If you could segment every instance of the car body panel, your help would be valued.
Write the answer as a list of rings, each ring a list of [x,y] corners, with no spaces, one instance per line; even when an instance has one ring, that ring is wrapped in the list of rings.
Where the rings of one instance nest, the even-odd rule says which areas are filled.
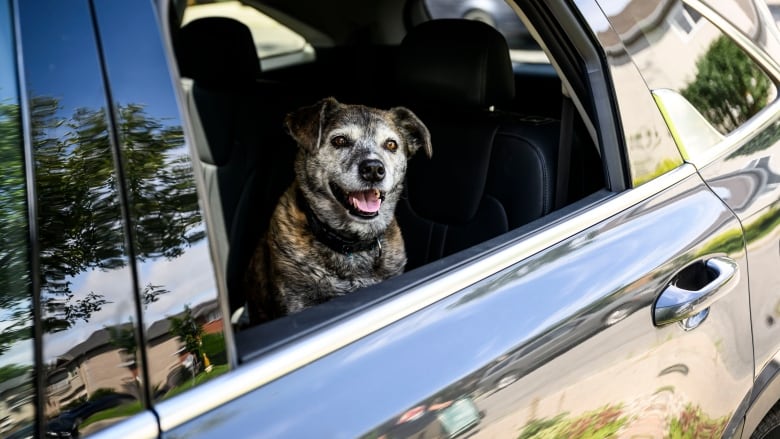
[[[686,332],[677,324],[654,328],[651,309],[658,295],[674,277],[680,266],[715,254],[730,256],[745,271],[744,249],[726,252],[718,238],[739,230],[739,224],[728,209],[693,174],[675,186],[518,263],[286,375],[164,434],[170,438],[251,431],[259,437],[356,437],[390,437],[410,414],[466,397],[473,399],[483,416],[473,437],[514,434],[538,421],[565,423],[569,417],[609,415],[614,422],[634,429],[651,428],[633,422],[662,401],[663,407],[649,433],[661,436],[668,423],[690,411],[710,421],[723,430],[752,387],[752,370],[747,279],[742,276],[736,287],[710,308],[709,317],[696,329]],[[503,389],[481,388],[486,374],[517,352],[525,352],[516,359],[523,374]],[[656,245],[662,235],[664,246]]]
[[[717,133],[684,97],[672,90],[654,90],[657,100],[672,131],[678,134],[675,139],[687,160],[695,164],[706,182],[740,219],[746,241],[749,269],[756,384],[750,399],[751,406],[745,423],[746,431],[750,433],[780,396],[777,371],[778,341],[777,319],[780,315],[780,297],[776,292],[780,279],[773,268],[778,265],[778,201],[780,194],[778,189],[777,160],[773,158],[780,146],[780,103],[775,100],[728,134]],[[774,84],[780,79],[776,62],[778,26],[764,4],[750,2],[693,2],[688,3],[729,36],[759,65]],[[700,23],[693,23],[692,32],[704,30]],[[709,5],[727,13],[720,16]],[[650,85],[655,82],[655,74],[651,72]]]

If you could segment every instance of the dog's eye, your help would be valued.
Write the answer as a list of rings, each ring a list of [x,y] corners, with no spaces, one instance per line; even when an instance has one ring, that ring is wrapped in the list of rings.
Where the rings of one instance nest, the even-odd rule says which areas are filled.
[[[331,139],[331,144],[335,147],[344,147],[348,146],[349,142],[347,138],[344,136],[337,136]]]
[[[386,149],[392,152],[396,151],[398,147],[398,145],[396,141],[392,140],[387,140],[384,146]]]

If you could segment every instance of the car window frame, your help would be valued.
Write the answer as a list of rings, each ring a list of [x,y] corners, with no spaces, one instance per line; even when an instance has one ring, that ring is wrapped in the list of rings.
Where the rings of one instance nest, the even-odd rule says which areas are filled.
[[[579,12],[580,2],[575,6],[555,2],[542,4],[531,0],[513,0],[515,10],[539,43],[562,82],[564,89],[568,90],[577,112],[583,120],[602,160],[606,186],[613,192],[621,192],[631,187],[629,166],[625,142],[622,134],[615,96],[611,88],[612,79],[598,43],[591,34],[585,31],[589,26]],[[579,75],[575,66],[577,62],[581,62]],[[545,29],[539,28],[541,23],[546,25]],[[539,37],[541,31],[547,38]],[[538,23],[535,27],[531,22]],[[582,99],[585,94],[588,98]]]
[[[19,15],[19,0],[9,0],[7,3],[9,10],[11,26],[9,33],[13,39],[12,44],[14,71],[19,110],[20,138],[21,155],[24,161],[22,170],[25,187],[25,194],[27,233],[27,247],[28,255],[27,266],[30,278],[28,287],[31,295],[32,339],[33,368],[34,372],[32,380],[34,398],[33,403],[34,414],[32,430],[36,437],[45,437],[45,406],[44,397],[46,381],[41,369],[44,357],[42,339],[44,334],[42,322],[43,311],[40,294],[40,268],[39,257],[40,247],[38,243],[36,231],[38,227],[37,208],[37,196],[35,188],[35,173],[32,137],[31,107],[25,81],[24,60],[21,39],[21,21]]]

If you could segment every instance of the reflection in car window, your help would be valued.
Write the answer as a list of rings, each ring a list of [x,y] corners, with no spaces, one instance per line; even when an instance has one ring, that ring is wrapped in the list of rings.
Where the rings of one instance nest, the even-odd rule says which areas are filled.
[[[28,255],[28,224],[22,136],[20,116],[20,106],[14,57],[14,45],[9,2],[0,2],[0,396],[0,437],[31,437],[35,414],[33,401],[35,392],[33,377],[34,366],[32,316],[32,294]]]
[[[29,92],[35,174],[41,301],[43,308],[44,421],[47,434],[57,437],[77,436],[102,429],[123,418],[141,410],[142,388],[134,284],[125,245],[126,239],[104,90],[89,4],[43,0],[18,2],[26,87]]]
[[[237,1],[215,1],[213,2],[200,2],[200,4],[188,6],[185,10],[181,25],[183,26],[190,22],[200,18],[214,16],[231,18],[245,24],[251,31],[263,72],[286,66],[312,61],[314,57],[314,50],[303,37],[254,8]]]
[[[713,128],[725,136],[748,120],[777,97],[776,87],[767,76],[739,46],[704,17],[680,1],[671,2],[635,0],[622,3],[622,8],[612,7],[613,11],[606,9],[613,27],[619,32],[627,48],[651,89],[668,89],[676,91],[690,102]],[[639,20],[649,16],[654,18],[654,22],[640,25]]]
[[[496,28],[505,38],[510,49],[510,56],[513,63],[518,64],[549,64],[549,60],[538,44],[532,37],[530,33],[515,11],[503,0],[463,0],[459,1],[447,0],[425,0],[425,5],[432,19],[457,18],[464,18],[483,22]]]
[[[152,2],[143,7],[131,2],[117,3],[113,0],[96,0],[94,4],[101,31],[101,39],[115,112],[133,231],[133,248],[137,263],[146,342],[146,354],[153,399],[165,399],[228,370],[222,317],[217,298],[217,290],[196,189],[193,169],[179,117],[171,79],[162,49],[162,38],[157,28]]]

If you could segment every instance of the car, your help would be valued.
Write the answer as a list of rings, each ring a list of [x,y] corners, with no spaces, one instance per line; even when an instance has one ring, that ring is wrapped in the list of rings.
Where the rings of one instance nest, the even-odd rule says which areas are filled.
[[[10,437],[233,437],[725,437],[765,439],[780,435],[780,149],[780,33],[769,8],[760,0],[511,1],[510,8],[549,62],[518,63],[501,31],[475,19],[435,17],[425,0],[246,0],[225,2],[0,0],[0,414]],[[409,259],[403,274],[290,315],[257,325],[247,320],[244,274],[280,194],[291,182],[296,145],[282,126],[286,114],[325,98],[382,108],[407,107],[430,130],[434,155],[412,158],[396,213]]]

